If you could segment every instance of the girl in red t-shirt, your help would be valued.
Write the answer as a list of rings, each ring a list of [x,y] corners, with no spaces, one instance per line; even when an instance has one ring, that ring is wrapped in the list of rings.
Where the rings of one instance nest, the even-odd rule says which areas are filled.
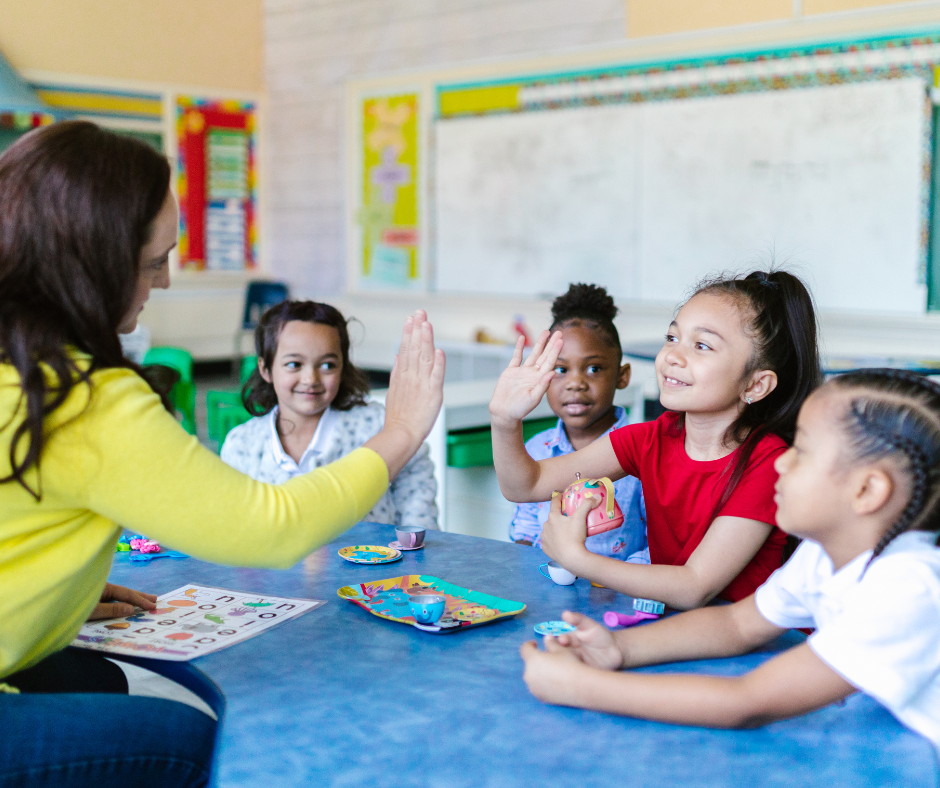
[[[775,527],[774,462],[792,440],[797,414],[803,401],[821,380],[815,315],[811,296],[798,278],[781,270],[705,281],[675,315],[655,363],[662,405],[670,411],[655,421],[623,427],[571,454],[536,462],[525,451],[520,422],[545,395],[562,343],[560,334],[543,333],[528,359],[522,363],[522,343],[499,381],[490,404],[495,465],[502,493],[512,502],[542,501],[574,481],[577,473],[586,478],[635,476],[641,480],[646,506],[651,565],[626,564],[585,550],[587,504],[569,519],[561,514],[558,496],[542,533],[542,550],[575,574],[634,597],[653,598],[679,610],[699,607],[718,595],[733,602],[750,595],[782,562],[786,536]]]

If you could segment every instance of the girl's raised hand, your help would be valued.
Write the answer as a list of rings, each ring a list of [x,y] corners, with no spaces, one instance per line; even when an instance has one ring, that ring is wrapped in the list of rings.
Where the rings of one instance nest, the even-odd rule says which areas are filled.
[[[385,425],[382,431],[364,445],[380,454],[388,467],[390,478],[394,478],[420,447],[432,428],[442,406],[445,363],[444,351],[434,348],[433,330],[424,310],[419,310],[405,321],[400,349],[395,358],[385,403]]]
[[[529,356],[523,363],[524,338],[517,339],[514,355],[509,365],[500,376],[489,407],[494,426],[511,426],[520,421],[537,406],[548,389],[563,342],[560,331],[550,336],[548,331],[542,331]]]

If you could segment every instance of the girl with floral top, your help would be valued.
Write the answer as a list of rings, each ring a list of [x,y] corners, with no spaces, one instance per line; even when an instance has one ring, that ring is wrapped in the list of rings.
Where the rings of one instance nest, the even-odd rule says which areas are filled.
[[[384,406],[367,400],[368,384],[365,374],[350,362],[347,321],[338,310],[327,304],[308,301],[286,301],[269,309],[260,319],[255,338],[258,366],[242,389],[243,402],[254,418],[230,431],[221,450],[221,460],[258,481],[279,484],[308,471],[333,462],[356,449],[380,431],[384,423]],[[411,525],[437,530],[436,482],[427,444],[423,445],[364,520],[395,525]]]

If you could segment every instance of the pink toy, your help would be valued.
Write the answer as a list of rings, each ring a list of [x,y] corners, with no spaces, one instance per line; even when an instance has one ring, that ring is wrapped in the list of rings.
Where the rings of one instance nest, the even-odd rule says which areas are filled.
[[[161,549],[157,541],[140,538],[132,538],[129,543],[132,550],[136,550],[142,553],[158,553]]]
[[[656,619],[660,616],[654,614],[642,612],[636,612],[632,615],[628,615],[612,611],[608,611],[603,616],[603,623],[609,627],[628,627],[639,623],[644,620]]]
[[[568,486],[563,494],[561,506],[562,513],[566,516],[572,516],[584,498],[600,497],[601,503],[589,512],[587,516],[587,535],[591,536],[618,528],[622,525],[624,519],[623,514],[615,499],[612,482],[607,478],[581,480],[578,473],[578,481]]]

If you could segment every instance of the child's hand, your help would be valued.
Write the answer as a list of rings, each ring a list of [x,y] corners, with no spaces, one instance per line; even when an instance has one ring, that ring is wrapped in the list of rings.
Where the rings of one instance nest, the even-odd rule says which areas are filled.
[[[579,574],[575,568],[583,554],[587,551],[584,544],[587,534],[587,514],[600,503],[600,497],[585,497],[574,514],[568,517],[562,514],[561,507],[562,495],[554,495],[551,501],[550,513],[542,528],[541,545],[544,552],[574,574]]]
[[[140,592],[118,585],[106,583],[101,596],[101,600],[96,606],[88,618],[88,621],[113,618],[131,615],[137,607],[150,611],[156,607],[157,596]]]
[[[576,673],[586,670],[585,665],[572,650],[561,645],[556,638],[548,636],[544,638],[545,650],[539,651],[536,641],[527,641],[520,647],[520,654],[525,664],[523,677],[531,693],[543,702],[564,705],[577,705],[578,701],[572,679]]]
[[[562,614],[562,620],[576,627],[576,631],[560,635],[556,639],[558,644],[575,654],[580,661],[592,667],[607,670],[619,670],[623,664],[623,654],[615,641],[612,633],[603,625],[581,614],[565,610]]]
[[[501,374],[489,406],[493,423],[497,426],[510,426],[522,419],[537,406],[546,392],[554,373],[554,367],[563,344],[560,331],[549,337],[549,331],[543,331],[526,361],[522,361],[524,342],[523,336],[517,340],[514,355],[509,365]]]

